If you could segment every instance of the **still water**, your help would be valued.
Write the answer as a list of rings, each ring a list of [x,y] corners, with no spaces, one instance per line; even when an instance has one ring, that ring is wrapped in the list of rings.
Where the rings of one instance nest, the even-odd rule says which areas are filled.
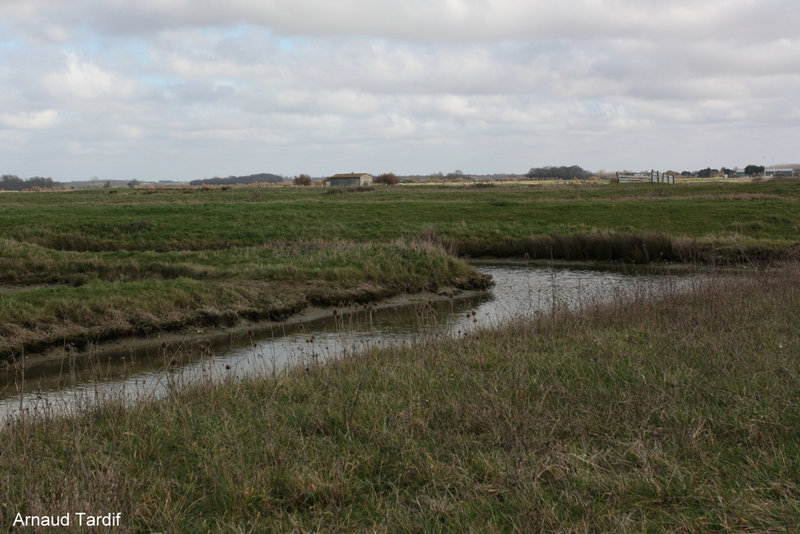
[[[150,348],[113,354],[90,354],[86,358],[66,357],[57,363],[0,372],[0,420],[23,415],[57,415],[91,408],[109,400],[131,402],[162,398],[194,383],[240,379],[255,376],[274,376],[296,367],[313,365],[335,358],[347,357],[369,348],[411,343],[439,336],[460,337],[477,329],[500,325],[517,318],[534,317],[564,308],[577,309],[621,299],[646,299],[665,293],[682,290],[698,282],[698,278],[669,275],[638,275],[615,272],[542,267],[482,266],[478,269],[492,276],[496,284],[490,292],[468,299],[449,299],[443,302],[419,301],[401,308],[383,309],[362,306],[336,309],[326,318],[295,326],[277,326],[266,332],[241,336],[232,335],[222,343],[188,342],[175,345],[158,345]]]

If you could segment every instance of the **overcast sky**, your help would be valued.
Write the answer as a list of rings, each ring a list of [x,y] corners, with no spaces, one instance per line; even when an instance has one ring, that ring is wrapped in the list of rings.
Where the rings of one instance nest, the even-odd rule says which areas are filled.
[[[591,170],[677,170],[798,162],[800,153],[800,2],[791,0],[319,0],[0,0],[0,173],[49,177],[62,181],[77,179],[189,179],[268,172],[290,176],[303,173],[319,176],[352,171],[422,174],[459,169],[467,173],[525,172],[532,167],[576,164]]]

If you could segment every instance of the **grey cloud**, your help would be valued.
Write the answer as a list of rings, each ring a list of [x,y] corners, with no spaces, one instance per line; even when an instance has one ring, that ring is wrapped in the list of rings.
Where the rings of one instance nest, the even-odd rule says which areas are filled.
[[[239,171],[227,165],[275,165],[269,171],[323,173],[334,162],[397,162],[419,171],[454,168],[486,172],[504,167],[523,171],[537,164],[581,163],[589,168],[628,166],[633,153],[639,161],[700,158],[701,148],[686,145],[687,138],[729,158],[744,158],[735,130],[754,125],[753,151],[774,150],[793,160],[794,145],[773,133],[797,126],[800,116],[795,96],[800,90],[800,40],[793,29],[800,23],[794,4],[784,0],[681,1],[581,0],[565,3],[506,0],[316,1],[172,1],[29,0],[0,3],[0,141],[6,164],[32,168],[27,174],[143,172],[142,178],[182,172],[187,176]],[[576,161],[577,152],[594,161]]]
[[[749,35],[763,35],[775,28],[775,14],[780,13],[782,23],[797,22],[798,16],[791,0],[772,0],[757,2],[746,0],[712,0],[699,4],[693,1],[615,0],[576,0],[569,2],[498,0],[407,0],[403,2],[364,0],[344,0],[333,2],[322,0],[231,0],[224,2],[201,0],[164,2],[160,0],[78,0],[67,3],[56,0],[27,0],[24,7],[9,2],[0,6],[0,11],[6,18],[31,30],[45,26],[62,26],[66,29],[90,25],[96,30],[112,35],[146,34],[173,28],[249,25],[265,26],[284,34],[318,36],[365,35],[407,40],[439,41],[444,40],[468,41],[492,39],[526,39],[532,37],[561,38],[611,38],[623,35],[643,38],[701,35],[715,38],[738,37],[730,28],[746,28]]]

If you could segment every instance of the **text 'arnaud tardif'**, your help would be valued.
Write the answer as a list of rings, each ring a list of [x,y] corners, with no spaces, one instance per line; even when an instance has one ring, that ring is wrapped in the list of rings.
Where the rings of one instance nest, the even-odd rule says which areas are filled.
[[[115,527],[120,525],[121,513],[110,513],[102,515],[98,515],[82,512],[75,512],[62,515],[24,516],[20,513],[17,514],[12,526],[15,527],[66,527],[73,526],[96,527]]]

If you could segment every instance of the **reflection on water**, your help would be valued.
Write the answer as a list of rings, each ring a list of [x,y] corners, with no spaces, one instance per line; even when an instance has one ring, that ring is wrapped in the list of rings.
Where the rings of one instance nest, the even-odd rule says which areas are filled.
[[[646,298],[660,293],[679,290],[696,279],[664,275],[633,275],[610,272],[533,267],[486,266],[479,269],[493,277],[496,285],[489,294],[471,299],[440,302],[419,302],[406,308],[376,310],[369,306],[333,310],[328,318],[290,328],[278,327],[259,337],[231,337],[223,343],[198,343],[174,346],[164,345],[152,348],[80,359],[68,357],[59,362],[0,375],[0,419],[23,413],[58,414],[92,407],[107,400],[132,402],[163,397],[188,385],[208,380],[217,381],[255,376],[273,376],[296,366],[305,366],[347,356],[369,348],[413,342],[434,336],[461,336],[478,328],[496,326],[520,317],[532,317],[565,307],[573,309],[622,298]]]

